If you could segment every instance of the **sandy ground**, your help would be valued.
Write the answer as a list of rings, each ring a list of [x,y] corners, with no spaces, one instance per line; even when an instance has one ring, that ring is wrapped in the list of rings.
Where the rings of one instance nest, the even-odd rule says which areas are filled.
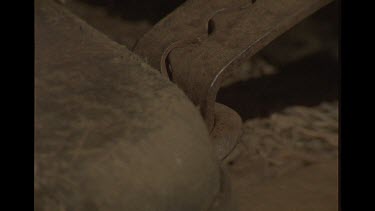
[[[226,161],[231,179],[234,196],[240,210],[257,210],[261,211],[282,210],[338,210],[338,168],[337,164],[338,148],[338,110],[337,102],[332,102],[313,107],[298,106],[290,107],[281,112],[273,113],[271,117],[251,119],[244,122],[243,133],[239,145]]]
[[[232,174],[232,183],[235,196],[234,198],[238,205],[240,211],[299,211],[334,211],[338,210],[338,185],[337,178],[338,174],[337,167],[337,158],[329,161],[288,172],[287,174],[264,182],[260,182],[256,184],[248,183],[249,179],[246,177],[246,173],[242,174]]]
[[[218,95],[218,101],[236,110],[244,120],[243,134],[240,143],[226,161],[233,188],[233,192],[240,211],[269,211],[274,210],[297,211],[308,210],[330,211],[338,210],[338,97],[338,28],[337,5],[331,4],[304,21],[276,40],[241,67],[232,77],[227,80]],[[67,1],[66,6],[83,19],[115,41],[131,48],[144,33],[151,28],[157,18],[129,18],[111,13],[106,7],[75,1]]]
[[[256,210],[260,211],[283,210],[287,211],[296,210],[319,210],[333,211],[338,210],[338,148],[339,144],[338,135],[338,81],[339,71],[338,67],[337,44],[337,5],[333,4],[307,19],[273,42],[258,54],[255,60],[251,60],[238,71],[219,92],[218,101],[235,109],[244,120],[243,133],[239,144],[227,161],[233,187],[234,198],[238,205],[240,211]],[[287,54],[283,52],[292,52]]]

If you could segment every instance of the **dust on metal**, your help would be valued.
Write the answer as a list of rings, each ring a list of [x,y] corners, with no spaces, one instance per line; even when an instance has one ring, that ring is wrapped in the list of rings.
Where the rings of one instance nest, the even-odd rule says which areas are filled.
[[[163,75],[177,84],[200,110],[212,137],[215,137],[215,116],[216,96],[223,80],[230,71],[237,67],[242,62],[252,56],[276,38],[306,17],[332,1],[333,0],[260,0],[256,1],[242,0],[189,0],[157,24],[140,39],[134,50],[138,54],[146,59],[155,68],[159,69]],[[236,112],[230,112],[239,117],[229,118],[227,122],[228,126],[241,120]],[[239,135],[234,135],[233,139]]]

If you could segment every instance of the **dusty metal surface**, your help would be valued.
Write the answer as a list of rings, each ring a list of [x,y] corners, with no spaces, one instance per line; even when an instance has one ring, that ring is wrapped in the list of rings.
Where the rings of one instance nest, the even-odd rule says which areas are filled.
[[[217,157],[220,161],[224,160],[232,151],[237,144],[242,130],[242,122],[241,118],[235,111],[224,105],[216,102],[215,109],[215,123],[213,129],[210,134],[212,139],[214,143],[215,152]]]
[[[133,51],[140,55],[154,67],[159,69],[162,74],[177,84],[199,108],[212,137],[218,137],[225,134],[214,128],[215,118],[219,114],[215,110],[216,95],[225,76],[239,64],[253,55],[281,34],[303,19],[331,1],[332,0],[260,0],[256,1],[234,0],[189,0],[161,21],[140,40]],[[236,138],[240,134],[234,134],[225,138],[215,138],[223,143],[216,143],[221,154],[229,153],[230,149],[236,142]],[[239,115],[232,111],[233,117],[228,117],[228,120],[235,119]],[[225,150],[219,148],[224,145],[228,146]],[[228,127],[233,123],[228,121]]]

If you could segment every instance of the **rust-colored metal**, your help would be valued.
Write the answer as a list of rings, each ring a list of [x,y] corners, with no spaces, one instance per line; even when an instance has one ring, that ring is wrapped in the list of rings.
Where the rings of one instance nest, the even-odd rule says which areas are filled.
[[[135,52],[146,58],[152,66],[161,70],[163,75],[168,76],[183,89],[193,102],[199,106],[209,128],[211,130],[214,122],[214,104],[217,92],[220,87],[220,83],[227,72],[243,60],[253,55],[278,36],[306,17],[332,0],[259,0],[252,5],[251,1],[233,0],[218,0],[214,1],[198,0],[192,0],[187,2],[159,23],[141,39],[136,47]]]
[[[241,118],[235,111],[228,107],[220,103],[216,103],[215,106],[215,117],[214,115],[215,120],[213,129],[211,132],[211,137],[214,141],[214,145],[216,156],[220,161],[224,160],[236,146],[242,131],[242,122]]]
[[[151,65],[160,70],[162,74],[177,84],[199,108],[208,128],[211,132],[211,137],[217,137],[218,129],[214,129],[217,113],[215,109],[215,102],[217,93],[225,76],[240,63],[256,53],[277,37],[300,21],[333,0],[260,0],[256,1],[242,0],[190,0],[178,8],[160,22],[140,39],[134,51],[146,59]],[[229,141],[234,142],[235,136]],[[234,111],[232,115],[238,115]]]

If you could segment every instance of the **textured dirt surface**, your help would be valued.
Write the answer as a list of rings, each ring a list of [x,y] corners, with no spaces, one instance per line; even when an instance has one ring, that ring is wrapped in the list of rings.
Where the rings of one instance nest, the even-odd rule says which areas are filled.
[[[230,169],[234,172],[249,168],[254,165],[263,167],[251,173],[257,178],[254,182],[263,180],[269,177],[273,177],[281,175],[290,170],[338,158],[338,105],[336,101],[331,103],[322,103],[321,105],[313,107],[294,106],[273,114],[268,118],[259,118],[247,120],[244,124],[243,133],[240,139],[240,143],[235,150],[227,160],[231,165]]]
[[[240,210],[257,210],[261,211],[282,210],[329,210],[335,211],[338,207],[338,168],[337,164],[338,142],[338,115],[337,102],[332,102],[309,108],[300,106],[292,107],[274,114],[268,118],[262,118],[252,119],[245,122],[240,143],[231,155],[226,161],[231,180],[233,193]]]
[[[338,211],[338,183],[337,158],[333,160],[310,166],[289,172],[283,176],[277,177],[271,180],[254,184],[250,183],[251,178],[246,177],[246,175],[236,174],[232,175],[232,182],[234,193],[234,197],[239,206],[239,211],[327,211]]]
[[[338,8],[333,4],[309,18],[272,43],[256,56],[262,61],[256,65],[246,64],[231,78],[219,94],[219,101],[233,108],[241,115],[244,120],[243,134],[237,147],[226,161],[231,178],[233,192],[240,211],[251,210],[263,211],[284,210],[318,210],[334,211],[338,210],[338,118],[338,79],[339,71],[337,63],[337,19],[334,15]]]
[[[250,210],[266,211],[279,210],[321,210],[334,211],[338,209],[338,168],[337,164],[338,144],[338,109],[337,102],[332,102],[309,108],[299,106],[287,108],[282,112],[274,113],[270,118],[263,118],[251,119],[245,122],[240,143],[235,150],[227,160],[228,169],[230,174],[234,196],[241,211]]]

